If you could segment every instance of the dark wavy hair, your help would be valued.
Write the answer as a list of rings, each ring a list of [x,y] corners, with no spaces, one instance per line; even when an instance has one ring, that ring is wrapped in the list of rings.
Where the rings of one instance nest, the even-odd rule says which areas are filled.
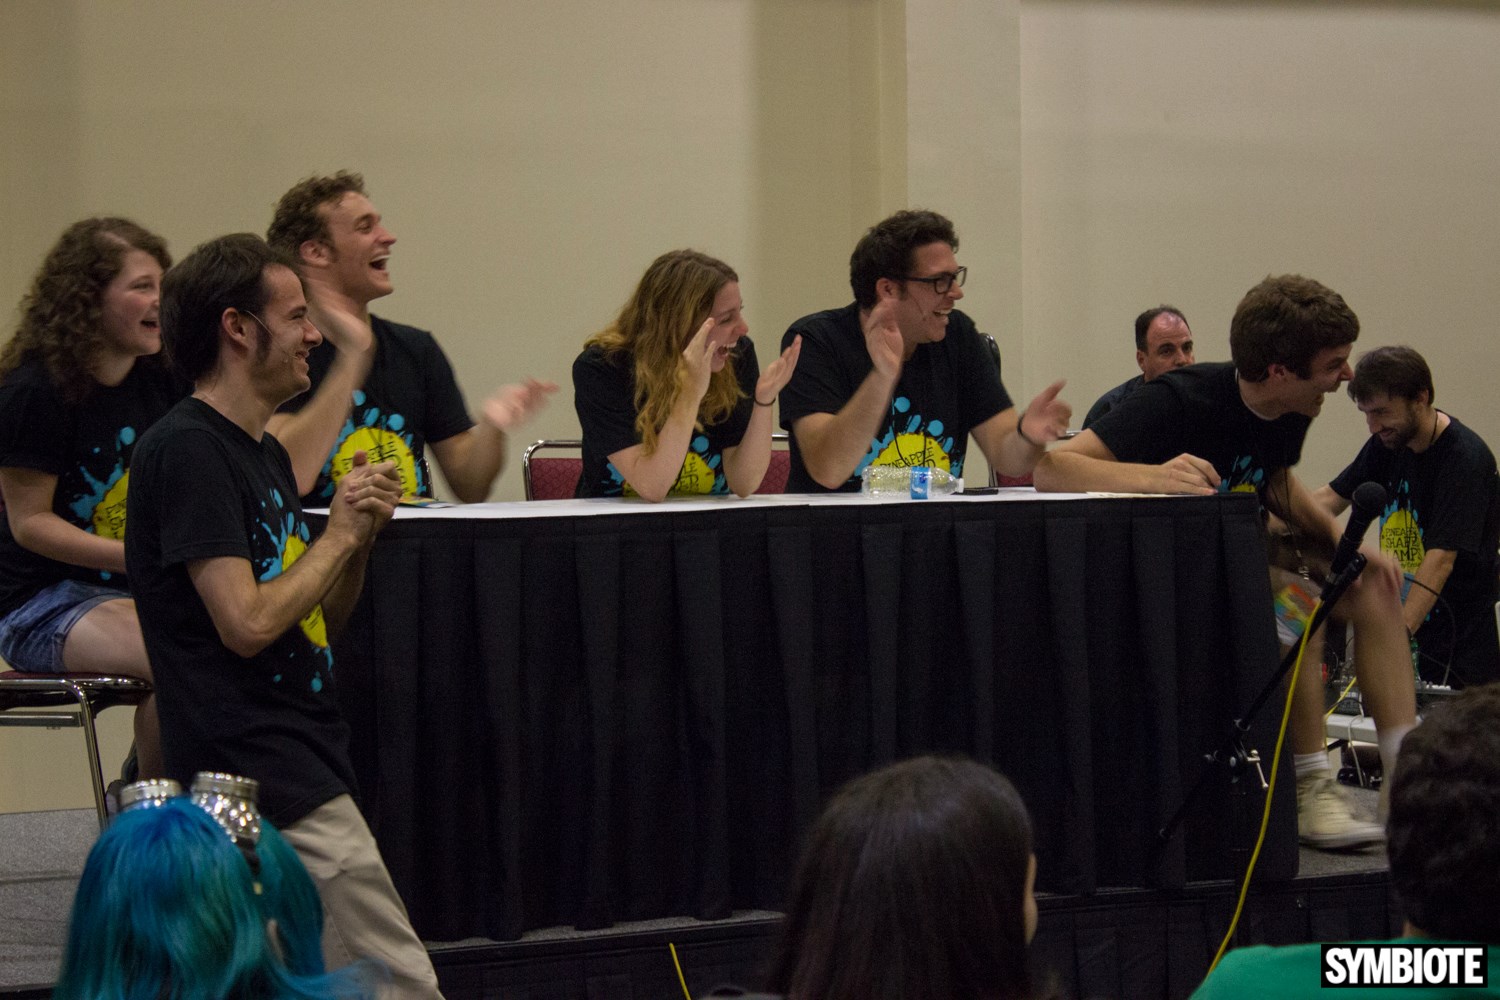
[[[915,250],[940,241],[957,251],[959,242],[952,222],[938,213],[926,210],[903,210],[878,223],[867,231],[858,242],[850,260],[850,283],[857,305],[862,309],[871,309],[877,302],[876,284],[880,278],[902,279],[909,275]]]
[[[1407,918],[1415,928],[1440,940],[1469,941],[1500,945],[1500,822],[1500,683],[1468,688],[1433,711],[1403,741],[1391,781],[1387,841],[1391,879]]]
[[[1317,281],[1298,275],[1269,276],[1248,291],[1237,307],[1231,322],[1230,340],[1231,356],[1240,377],[1248,382],[1265,382],[1272,364],[1282,364],[1300,378],[1311,378],[1311,360],[1321,351],[1355,342],[1360,330],[1358,318],[1339,294]]]
[[[1031,825],[1023,802],[1010,782],[991,768],[969,760],[921,757],[884,768],[852,781],[834,797],[813,827],[793,881],[779,943],[772,960],[767,988],[792,1000],[997,1000],[1032,996],[1024,908],[1032,845]]]
[[[75,897],[64,954],[54,997],[58,1000],[154,1000],[167,997],[180,1000],[351,1000],[374,995],[368,966],[359,965],[324,975],[321,959],[306,959],[306,946],[287,948],[298,956],[287,962],[267,926],[272,916],[284,927],[287,907],[316,905],[316,893],[304,884],[295,899],[286,896],[283,881],[298,877],[309,882],[305,869],[277,867],[277,881],[264,885],[271,898],[258,893],[246,858],[208,813],[185,798],[174,799],[157,808],[134,810],[120,815],[98,839],[88,858]],[[321,913],[299,917],[297,926],[309,928]]]
[[[166,272],[172,262],[164,240],[132,221],[117,217],[99,217],[82,220],[67,228],[48,253],[20,305],[21,321],[13,337],[0,351],[0,379],[33,357],[41,360],[54,384],[69,401],[78,402],[95,384],[90,368],[105,345],[101,322],[104,291],[121,271],[128,251],[139,250],[150,254]]]
[[[300,247],[309,240],[331,243],[326,217],[320,210],[323,206],[335,203],[346,193],[366,194],[362,174],[342,170],[331,176],[312,176],[299,181],[278,200],[266,238],[269,244],[295,258],[300,258]]]

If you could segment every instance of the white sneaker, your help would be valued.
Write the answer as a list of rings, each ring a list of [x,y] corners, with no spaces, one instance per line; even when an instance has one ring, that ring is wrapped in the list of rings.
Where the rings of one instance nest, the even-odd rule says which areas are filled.
[[[1343,790],[1325,773],[1299,778],[1297,782],[1297,801],[1299,838],[1302,843],[1320,849],[1348,849],[1383,843],[1386,836],[1382,825],[1357,819]]]

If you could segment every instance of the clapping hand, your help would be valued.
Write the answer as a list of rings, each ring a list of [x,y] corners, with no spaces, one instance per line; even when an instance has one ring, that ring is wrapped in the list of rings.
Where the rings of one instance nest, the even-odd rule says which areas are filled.
[[[898,378],[901,370],[905,346],[895,314],[897,300],[894,296],[882,297],[863,320],[863,329],[867,350],[875,369],[883,376],[893,381]]]
[[[788,383],[795,369],[800,353],[802,341],[801,335],[797,335],[781,355],[761,372],[755,388],[755,401],[767,406]]]
[[[353,526],[361,542],[367,541],[389,521],[403,493],[394,462],[369,463],[367,453],[362,449],[354,453],[351,469],[340,478],[330,513],[330,524],[336,519],[344,521],[341,511],[349,511],[355,518]]]
[[[528,377],[523,382],[505,385],[498,389],[485,401],[482,410],[485,420],[502,432],[509,434],[522,428],[539,412],[545,407],[549,396],[558,390],[557,384]]]

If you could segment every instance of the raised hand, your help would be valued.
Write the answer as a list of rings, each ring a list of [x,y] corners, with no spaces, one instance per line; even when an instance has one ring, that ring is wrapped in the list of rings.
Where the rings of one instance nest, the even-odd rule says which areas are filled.
[[[896,297],[882,297],[862,321],[867,351],[876,370],[883,376],[894,381],[900,376],[905,346],[895,315]]]
[[[683,351],[678,363],[677,378],[680,389],[689,395],[690,400],[695,403],[701,401],[707,390],[712,374],[711,362],[716,346],[709,337],[715,326],[715,318],[709,317],[703,323]]]
[[[1018,427],[1023,437],[1036,444],[1041,445],[1059,438],[1067,431],[1072,413],[1071,405],[1057,396],[1066,383],[1066,379],[1053,382],[1030,402],[1018,421]]]
[[[788,383],[795,369],[800,354],[802,339],[798,334],[780,356],[762,371],[756,384],[755,393],[756,402],[770,403]]]
[[[357,309],[348,297],[330,290],[321,272],[309,267],[304,277],[311,316],[320,333],[340,351],[355,353],[369,351],[374,345],[373,331],[367,314]]]
[[[522,428],[539,412],[546,406],[548,397],[558,389],[556,384],[527,377],[523,382],[505,385],[496,390],[484,403],[482,411],[485,420],[502,432],[509,434]]]

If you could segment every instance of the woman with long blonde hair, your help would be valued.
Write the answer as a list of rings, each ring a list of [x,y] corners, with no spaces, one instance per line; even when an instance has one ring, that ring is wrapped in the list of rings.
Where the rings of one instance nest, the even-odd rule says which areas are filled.
[[[589,339],[573,367],[575,402],[583,433],[583,467],[577,490],[578,497],[636,495],[656,503],[671,494],[752,494],[759,486],[769,462],[772,428],[771,407],[793,373],[800,350],[800,337],[761,373],[744,318],[738,275],[726,263],[692,249],[666,252],[652,263],[613,324]]]

